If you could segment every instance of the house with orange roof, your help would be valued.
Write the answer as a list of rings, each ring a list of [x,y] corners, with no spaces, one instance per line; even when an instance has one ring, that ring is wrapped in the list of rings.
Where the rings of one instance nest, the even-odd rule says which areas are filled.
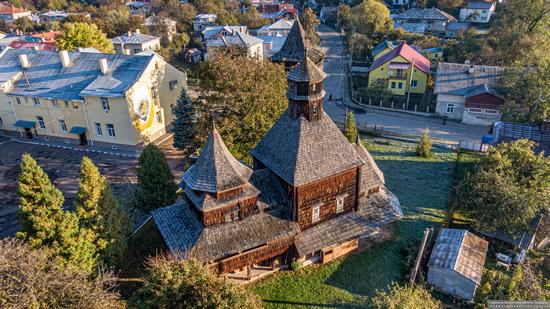
[[[59,31],[51,31],[47,32],[37,33],[30,36],[39,39],[43,42],[55,42],[56,37],[60,35],[62,33]]]
[[[398,95],[406,95],[410,91],[411,93],[422,94],[426,91],[428,76],[430,73],[430,61],[404,42],[400,42],[398,46],[392,49],[381,56],[375,59],[369,70],[369,88],[380,84],[393,94]]]
[[[1,2],[0,5],[0,19],[4,20],[5,22],[10,23],[22,17],[29,17],[30,19],[31,11],[25,9],[20,7],[16,7],[7,2]]]

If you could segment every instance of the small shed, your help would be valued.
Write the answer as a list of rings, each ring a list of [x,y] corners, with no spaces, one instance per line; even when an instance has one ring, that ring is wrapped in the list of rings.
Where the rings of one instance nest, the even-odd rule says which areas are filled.
[[[460,299],[473,300],[477,286],[480,284],[483,273],[485,260],[488,248],[488,242],[485,240],[465,230],[445,228],[441,230],[436,240],[428,265],[428,284],[432,286],[437,290],[443,293],[449,294]]]

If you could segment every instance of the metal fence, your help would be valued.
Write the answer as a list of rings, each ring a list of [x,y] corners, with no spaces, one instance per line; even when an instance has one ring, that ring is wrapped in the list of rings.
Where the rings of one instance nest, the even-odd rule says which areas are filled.
[[[459,145],[460,148],[463,149],[474,151],[482,152],[486,152],[488,149],[490,145],[488,144],[484,144],[480,142],[468,141],[464,140],[460,140]]]

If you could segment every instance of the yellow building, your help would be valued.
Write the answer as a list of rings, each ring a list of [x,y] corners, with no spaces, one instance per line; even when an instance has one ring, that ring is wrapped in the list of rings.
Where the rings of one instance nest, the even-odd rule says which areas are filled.
[[[186,87],[186,75],[165,62],[161,57],[154,53],[139,55],[120,55],[97,53],[62,51],[58,52],[17,49],[9,49],[0,54],[0,130],[19,131],[20,135],[29,138],[55,141],[73,144],[132,149],[152,141],[166,133],[166,129],[172,122],[171,108],[175,103],[182,89]]]
[[[430,72],[430,61],[416,51],[407,44],[403,42],[396,47],[386,52],[375,59],[369,70],[369,86],[381,85],[387,88],[387,90],[396,95],[406,95],[409,91],[409,87],[411,93],[423,94],[426,90],[428,75]]]

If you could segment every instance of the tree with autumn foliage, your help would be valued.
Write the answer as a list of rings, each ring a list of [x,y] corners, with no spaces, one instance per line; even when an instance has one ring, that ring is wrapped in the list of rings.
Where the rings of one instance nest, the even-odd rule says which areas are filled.
[[[303,15],[300,17],[300,21],[306,34],[307,39],[315,46],[319,45],[320,41],[320,37],[317,33],[317,27],[321,24],[315,13],[311,8],[312,7],[307,7],[304,11]]]
[[[284,111],[287,105],[286,92],[287,84],[284,66],[265,60],[252,58],[238,53],[227,52],[218,54],[201,65],[199,71],[200,87],[201,91],[200,98],[196,103],[197,123],[195,138],[199,139],[198,145],[203,144],[213,120],[215,122],[228,148],[236,158],[251,162],[249,152],[267,132]]]

